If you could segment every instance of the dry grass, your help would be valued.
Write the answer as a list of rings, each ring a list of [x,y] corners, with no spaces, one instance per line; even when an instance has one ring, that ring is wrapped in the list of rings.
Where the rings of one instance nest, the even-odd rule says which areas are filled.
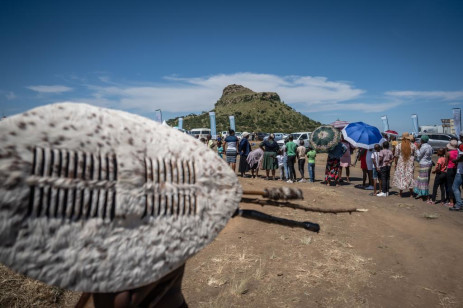
[[[8,268],[0,264],[0,307],[73,307],[81,294],[75,292],[67,291],[56,287],[52,287],[38,281],[27,278],[14,272]]]

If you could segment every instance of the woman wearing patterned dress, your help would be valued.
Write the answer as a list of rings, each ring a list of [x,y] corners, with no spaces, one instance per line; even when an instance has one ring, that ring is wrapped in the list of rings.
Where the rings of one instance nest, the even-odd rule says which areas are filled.
[[[410,192],[410,197],[413,197],[414,179],[414,162],[416,147],[411,141],[411,136],[407,132],[402,134],[402,140],[400,144],[396,147],[395,156],[395,171],[392,184],[400,190],[399,194],[402,198],[402,191],[408,189]]]
[[[430,174],[432,166],[432,157],[433,151],[432,147],[428,144],[429,138],[427,135],[421,135],[421,143],[418,148],[416,152],[419,163],[419,174],[416,180],[414,190],[417,198],[423,198],[423,202],[428,199],[429,191],[429,186]]]

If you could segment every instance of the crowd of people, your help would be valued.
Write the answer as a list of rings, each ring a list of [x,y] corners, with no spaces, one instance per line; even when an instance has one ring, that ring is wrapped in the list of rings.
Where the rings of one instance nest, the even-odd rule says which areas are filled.
[[[362,184],[357,186],[366,190],[372,190],[372,196],[389,197],[391,184],[399,190],[399,197],[405,197],[404,192],[408,192],[408,197],[420,199],[430,204],[436,204],[437,191],[440,190],[440,203],[450,207],[450,210],[463,211],[463,204],[461,198],[461,191],[463,171],[463,144],[458,145],[458,138],[452,138],[445,148],[437,149],[437,162],[432,161],[433,149],[428,143],[429,139],[428,135],[422,135],[420,141],[416,142],[413,136],[408,133],[403,133],[399,143],[394,135],[386,136],[388,140],[381,144],[375,144],[373,149],[356,148],[347,141],[342,138],[340,142],[328,152],[325,173],[322,184],[338,186],[344,181],[342,177],[345,168],[345,181],[350,182],[350,167],[355,166],[359,160],[363,175]],[[240,139],[235,136],[234,131],[230,130],[227,137],[214,143],[210,136],[204,142],[212,151],[217,144],[217,153],[221,158],[225,154],[226,161],[236,173],[237,156],[239,160],[238,172],[240,176],[245,177],[247,172],[251,171],[251,178],[259,177],[259,170],[265,170],[265,180],[276,180],[276,170],[279,170],[279,179],[288,183],[301,182],[315,182],[315,159],[318,152],[310,146],[306,147],[303,141],[296,145],[291,134],[285,141],[284,145],[281,149],[272,134],[253,151],[249,141],[250,133],[243,132]],[[430,186],[431,173],[435,175],[434,184],[431,191]],[[308,168],[308,179],[305,178],[305,164]],[[357,155],[352,165],[352,157],[357,149]],[[418,176],[415,178],[415,170],[418,165]],[[459,137],[463,143],[463,131]],[[300,177],[295,168],[296,162]],[[393,174],[391,182],[391,170],[394,170]]]

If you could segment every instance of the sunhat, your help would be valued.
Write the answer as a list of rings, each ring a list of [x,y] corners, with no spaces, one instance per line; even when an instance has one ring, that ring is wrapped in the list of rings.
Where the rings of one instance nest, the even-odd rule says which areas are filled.
[[[402,135],[402,139],[406,139],[411,140],[411,138],[412,138],[408,132],[404,132]]]
[[[82,104],[65,103],[45,106],[0,121],[0,211],[1,227],[0,262],[18,272],[52,285],[81,292],[116,292],[140,287],[156,281],[184,264],[186,260],[212,241],[224,227],[238,207],[242,191],[235,174],[218,155],[203,148],[198,141],[174,129],[133,114]]]
[[[243,132],[242,135],[243,139],[244,138],[250,135],[251,134],[247,132]]]

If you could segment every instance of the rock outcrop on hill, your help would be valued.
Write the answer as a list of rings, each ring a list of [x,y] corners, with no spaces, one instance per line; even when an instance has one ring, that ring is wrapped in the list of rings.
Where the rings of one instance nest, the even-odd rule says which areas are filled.
[[[214,109],[216,116],[217,131],[227,130],[229,125],[228,115],[235,115],[236,131],[263,132],[281,132],[288,133],[298,131],[310,131],[322,124],[294,110],[294,109],[282,102],[278,94],[274,92],[255,92],[241,85],[232,84],[224,88],[222,96],[217,102]],[[184,121],[183,128],[188,129],[203,127],[210,127],[208,111],[198,115],[191,114],[184,117]],[[168,124],[174,126],[178,124],[178,118],[168,120]]]

